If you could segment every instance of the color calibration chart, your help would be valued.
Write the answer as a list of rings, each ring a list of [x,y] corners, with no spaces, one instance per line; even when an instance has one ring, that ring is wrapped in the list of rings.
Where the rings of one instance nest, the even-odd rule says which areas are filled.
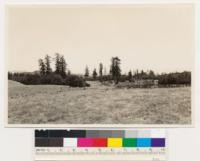
[[[166,161],[166,137],[165,130],[161,129],[156,130],[69,130],[35,130],[35,161],[72,161],[74,160],[79,161],[83,160],[88,161],[97,161],[101,160],[106,161],[120,161],[124,160],[137,161]]]

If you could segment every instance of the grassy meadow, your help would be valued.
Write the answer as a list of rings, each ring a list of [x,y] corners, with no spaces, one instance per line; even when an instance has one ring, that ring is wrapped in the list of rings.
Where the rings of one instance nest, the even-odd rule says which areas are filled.
[[[11,124],[191,124],[191,87],[163,88],[151,88],[153,89],[145,88],[132,88],[128,89],[124,88],[116,88],[112,85],[108,86],[104,85],[97,81],[89,82],[92,87],[78,88],[72,88],[68,86],[54,85],[24,85],[14,81],[9,80],[8,87],[8,123]]]

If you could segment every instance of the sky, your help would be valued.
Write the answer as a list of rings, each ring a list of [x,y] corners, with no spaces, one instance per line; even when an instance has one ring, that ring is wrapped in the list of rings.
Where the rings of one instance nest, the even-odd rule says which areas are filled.
[[[122,73],[126,73],[130,70],[142,69],[147,70],[151,69],[158,73],[181,71],[185,70],[190,71],[193,69],[194,61],[194,6],[190,4],[164,4],[140,5],[137,4],[133,5],[48,5],[22,6],[18,5],[8,6],[6,12],[6,49],[8,57],[8,71],[35,71],[39,69],[38,64],[38,59],[43,58],[47,54],[53,58],[57,52],[65,56],[67,67],[73,73],[80,74],[84,72],[86,65],[92,70],[99,67],[101,61],[108,72],[111,62],[111,57],[118,56],[121,60],[121,65]],[[52,59],[52,68],[54,68],[54,62]]]

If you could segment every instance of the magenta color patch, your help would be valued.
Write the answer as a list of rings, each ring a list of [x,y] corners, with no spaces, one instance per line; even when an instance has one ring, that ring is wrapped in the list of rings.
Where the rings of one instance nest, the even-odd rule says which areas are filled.
[[[78,147],[92,147],[93,145],[93,139],[89,138],[78,138]]]

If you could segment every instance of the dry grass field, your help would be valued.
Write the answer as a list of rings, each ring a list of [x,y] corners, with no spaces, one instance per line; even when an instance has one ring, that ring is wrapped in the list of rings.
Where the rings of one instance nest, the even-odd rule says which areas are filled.
[[[167,88],[139,89],[133,88],[129,89],[123,88],[118,89],[112,86],[106,86],[102,85],[98,82],[89,82],[92,87],[84,88],[71,88],[67,86],[49,85],[23,85],[13,81],[9,81],[8,96],[8,123],[11,124],[122,124],[191,124],[191,87]]]

